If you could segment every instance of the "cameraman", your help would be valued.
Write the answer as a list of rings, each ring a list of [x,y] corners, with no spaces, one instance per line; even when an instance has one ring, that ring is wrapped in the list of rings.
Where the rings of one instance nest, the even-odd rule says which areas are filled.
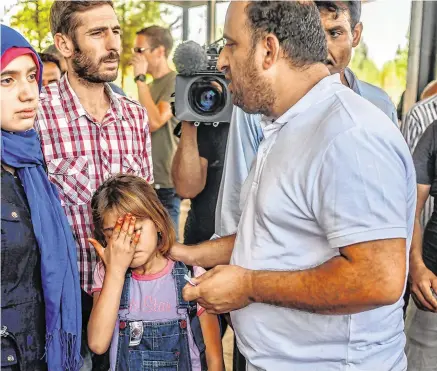
[[[154,187],[159,199],[168,211],[174,223],[176,234],[178,234],[178,227],[180,208],[180,199],[175,191],[171,176],[171,164],[177,145],[177,140],[173,134],[177,122],[172,113],[170,102],[171,96],[175,89],[176,73],[169,67],[168,58],[173,46],[173,39],[169,29],[154,25],[137,32],[134,49],[134,55],[131,62],[134,69],[135,81],[137,85],[139,101],[147,109],[149,120],[149,125],[152,136],[152,157],[155,183]],[[150,74],[153,78],[153,82],[147,85],[146,74]]]
[[[198,126],[184,120],[181,124],[180,141],[172,164],[172,175],[177,194],[191,200],[191,208],[188,214],[184,232],[184,244],[194,244],[204,241],[209,240],[214,233],[215,217],[215,211],[223,169],[226,149],[226,145],[229,128],[229,123],[221,123],[215,127],[211,124],[202,123]]]

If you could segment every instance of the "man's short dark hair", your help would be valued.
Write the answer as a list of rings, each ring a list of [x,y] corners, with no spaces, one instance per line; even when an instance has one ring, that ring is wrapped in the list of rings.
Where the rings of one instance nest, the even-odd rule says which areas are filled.
[[[53,63],[58,67],[62,74],[62,71],[59,59],[57,57],[52,54],[46,53],[38,53],[40,58],[43,63]]]
[[[252,40],[254,47],[262,37],[269,33],[273,34],[278,38],[280,46],[283,50],[286,57],[290,62],[293,67],[300,68],[313,64],[325,61],[328,53],[326,39],[320,18],[320,14],[315,5],[312,1],[252,1],[247,5],[246,10],[248,21],[248,25],[252,32]]]
[[[113,9],[114,7],[112,0],[100,1],[66,0],[58,0],[53,2],[50,11],[50,28],[53,36],[58,33],[64,34],[75,40],[75,31],[80,25],[80,21],[77,16],[77,13],[84,12],[96,7],[99,7],[103,5],[110,5]]]
[[[352,31],[360,21],[361,15],[361,0],[344,1],[340,0],[341,1],[314,1],[319,9],[320,10],[326,10],[333,13],[336,13],[336,19],[340,12],[347,11],[349,15]]]
[[[154,49],[160,46],[164,46],[166,58],[169,56],[173,47],[173,38],[169,29],[157,25],[153,25],[142,29],[135,34],[142,35],[148,37],[150,42],[150,47]]]

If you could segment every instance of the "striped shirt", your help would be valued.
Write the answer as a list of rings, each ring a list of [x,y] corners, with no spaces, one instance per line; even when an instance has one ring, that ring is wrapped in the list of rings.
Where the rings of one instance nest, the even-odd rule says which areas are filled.
[[[420,138],[430,124],[437,120],[437,94],[415,104],[405,116],[401,126],[401,131],[410,149],[411,153],[413,153]],[[421,221],[422,227],[425,227],[433,212],[433,198],[428,198],[423,210]]]
[[[91,197],[98,187],[110,176],[119,172],[137,174],[152,183],[153,173],[151,158],[151,140],[149,130],[147,112],[140,104],[113,92],[107,83],[105,86],[105,94],[111,99],[110,107],[101,122],[97,122],[86,112],[65,75],[58,84],[51,84],[42,89],[35,128],[39,134],[50,181],[56,185],[60,195],[61,202],[70,224],[77,244],[77,252],[81,286],[86,292],[91,293],[93,274],[96,263],[96,254],[87,239],[93,236],[91,206]]]

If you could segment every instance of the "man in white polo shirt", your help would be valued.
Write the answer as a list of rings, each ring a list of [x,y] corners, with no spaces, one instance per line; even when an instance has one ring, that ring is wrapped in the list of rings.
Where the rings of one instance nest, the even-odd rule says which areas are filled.
[[[248,362],[248,370],[301,371],[330,370],[406,371],[405,341],[402,306],[402,295],[405,287],[408,255],[413,229],[416,195],[414,166],[408,148],[399,131],[383,112],[342,84],[339,75],[331,75],[323,62],[327,52],[325,38],[316,6],[311,1],[258,2],[232,2],[227,13],[224,33],[227,43],[217,64],[230,80],[234,103],[247,112],[263,114],[263,139],[248,178],[243,187],[240,203],[243,211],[236,235],[209,241],[193,247],[175,246],[171,252],[173,257],[191,264],[206,266],[232,264],[216,267],[184,288],[184,299],[195,300],[212,314],[230,311],[240,350]]]

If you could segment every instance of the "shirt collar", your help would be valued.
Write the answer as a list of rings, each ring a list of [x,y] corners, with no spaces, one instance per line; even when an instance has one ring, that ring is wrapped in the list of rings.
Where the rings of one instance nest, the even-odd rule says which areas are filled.
[[[361,96],[360,81],[352,71],[351,69],[347,68],[345,70],[345,78],[350,88],[356,93]]]
[[[87,113],[80,101],[78,97],[71,86],[68,79],[67,72],[62,77],[59,83],[59,89],[61,98],[63,102],[63,106],[66,108],[65,112],[68,122],[75,120],[85,115],[90,121],[94,121],[92,117]],[[104,83],[104,90],[107,95],[110,99],[111,105],[110,103],[111,112],[113,107],[116,113],[117,119],[123,119],[123,111],[119,100],[113,92],[108,83]]]
[[[265,139],[300,114],[306,111],[315,103],[319,101],[326,96],[329,92],[333,93],[332,84],[338,84],[342,86],[339,73],[325,77],[321,80],[304,96],[294,105],[275,121],[272,117],[262,116],[261,125]]]

